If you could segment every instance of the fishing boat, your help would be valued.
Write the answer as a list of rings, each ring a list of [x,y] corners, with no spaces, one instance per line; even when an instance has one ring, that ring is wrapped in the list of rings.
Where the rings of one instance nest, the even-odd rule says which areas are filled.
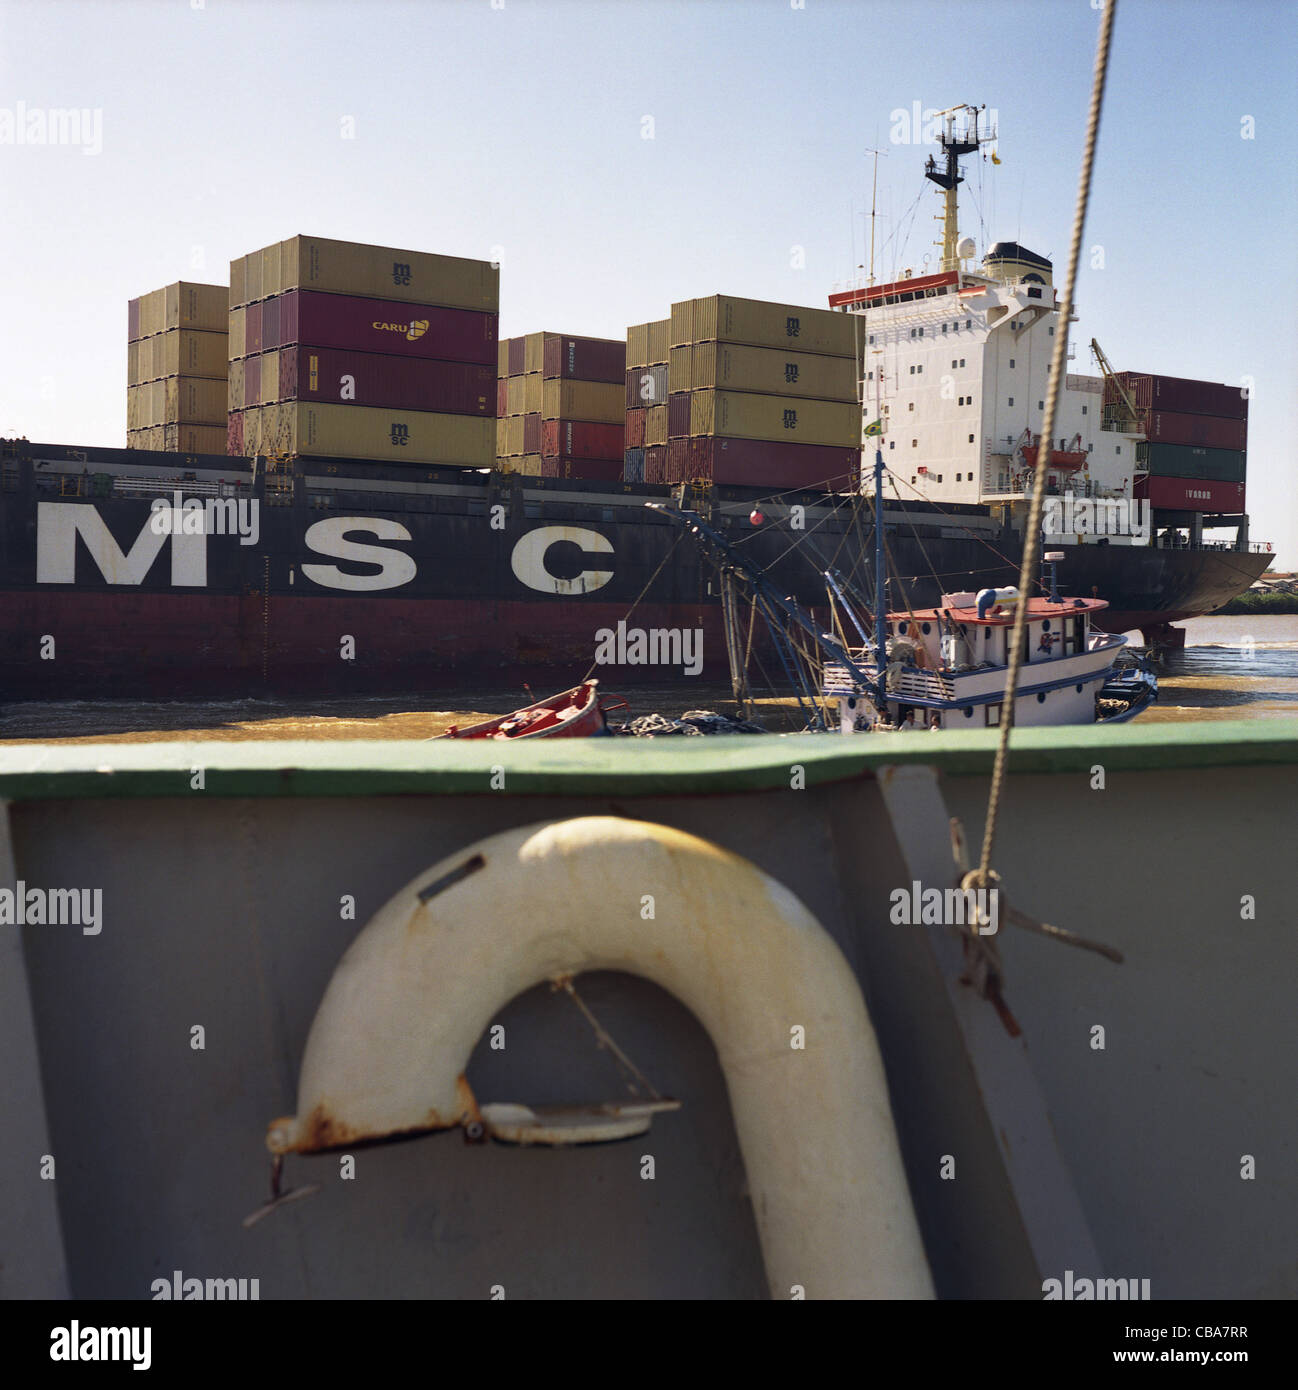
[[[509,714],[461,728],[453,726],[438,738],[509,740],[548,737],[561,738],[599,736],[607,733],[606,710],[624,706],[625,702],[601,700],[596,679],[591,679],[563,692],[521,708]]]

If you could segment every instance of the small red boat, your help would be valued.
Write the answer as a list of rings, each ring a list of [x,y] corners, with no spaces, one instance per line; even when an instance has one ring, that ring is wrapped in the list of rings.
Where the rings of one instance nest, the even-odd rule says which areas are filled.
[[[625,707],[625,701],[601,702],[598,691],[598,680],[589,680],[576,687],[503,716],[462,728],[451,727],[440,738],[511,739],[534,737],[583,737],[606,733],[606,709]]]

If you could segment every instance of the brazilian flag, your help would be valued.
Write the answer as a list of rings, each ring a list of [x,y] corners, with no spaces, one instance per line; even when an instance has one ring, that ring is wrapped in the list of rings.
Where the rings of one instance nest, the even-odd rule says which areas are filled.
[[[864,427],[864,437],[877,437],[883,435],[883,423],[882,419],[877,419]]]

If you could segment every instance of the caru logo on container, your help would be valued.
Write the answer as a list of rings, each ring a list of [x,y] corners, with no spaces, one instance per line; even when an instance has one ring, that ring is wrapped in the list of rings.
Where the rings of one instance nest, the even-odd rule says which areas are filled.
[[[375,330],[392,332],[400,334],[410,341],[415,341],[422,337],[429,327],[429,321],[425,319],[406,322],[390,322],[373,321],[372,326]]]

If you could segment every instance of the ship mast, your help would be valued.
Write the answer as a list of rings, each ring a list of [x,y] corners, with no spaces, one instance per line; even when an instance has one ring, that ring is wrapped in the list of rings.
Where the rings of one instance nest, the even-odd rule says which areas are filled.
[[[943,118],[943,131],[938,140],[944,156],[942,166],[930,155],[925,170],[925,176],[944,190],[942,257],[941,271],[959,271],[957,188],[963,180],[959,170],[959,158],[996,139],[996,129],[992,127],[980,132],[978,127],[980,114],[986,108],[961,104],[933,114]],[[964,113],[965,119],[960,129],[955,128],[958,113]]]

